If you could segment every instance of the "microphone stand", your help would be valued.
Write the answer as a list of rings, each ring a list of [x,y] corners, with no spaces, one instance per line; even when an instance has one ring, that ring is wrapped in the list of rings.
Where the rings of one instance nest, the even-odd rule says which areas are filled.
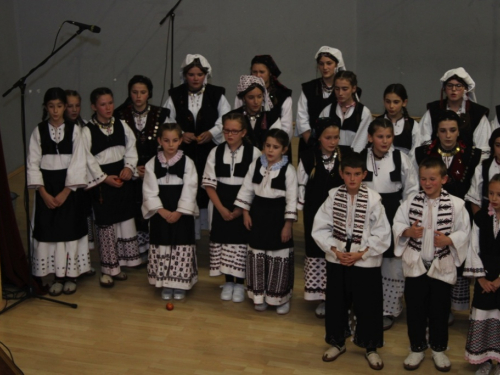
[[[5,97],[17,87],[19,87],[21,94],[21,117],[22,137],[24,156],[25,181],[24,188],[24,204],[27,230],[28,268],[29,281],[28,282],[28,291],[24,296],[12,304],[3,309],[0,313],[1,314],[7,311],[26,300],[32,298],[36,298],[64,305],[68,306],[72,308],[78,308],[77,304],[68,303],[43,296],[36,293],[32,284],[32,258],[31,239],[30,234],[31,228],[29,216],[29,199],[27,179],[27,157],[26,134],[25,98],[26,79],[47,62],[50,58],[56,54],[71,41],[85,30],[81,26],[68,40],[55,50],[39,64],[33,68],[24,76],[15,82],[12,87],[1,96]]]
[[[160,22],[159,24],[162,25],[166,20],[169,16],[171,19],[171,23],[170,21],[171,29],[171,82],[170,86],[171,90],[174,86],[173,82],[173,77],[174,55],[174,24],[175,14],[174,12],[176,9],[180,4],[182,0],[178,0],[178,1],[174,6]]]

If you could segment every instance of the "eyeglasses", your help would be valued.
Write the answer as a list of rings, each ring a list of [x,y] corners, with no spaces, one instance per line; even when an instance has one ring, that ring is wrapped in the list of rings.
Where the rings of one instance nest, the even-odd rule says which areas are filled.
[[[227,135],[231,134],[232,135],[236,135],[240,133],[240,132],[244,130],[243,129],[237,130],[233,130],[223,129],[223,133]]]
[[[459,83],[460,84],[447,83],[446,86],[446,88],[453,90],[454,88],[458,90],[464,88],[464,85]]]

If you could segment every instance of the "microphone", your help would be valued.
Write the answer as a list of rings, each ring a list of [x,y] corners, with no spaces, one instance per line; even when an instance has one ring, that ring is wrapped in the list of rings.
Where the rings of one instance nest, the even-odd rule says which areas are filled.
[[[100,27],[94,25],[90,25],[81,23],[74,21],[66,21],[66,22],[74,25],[79,27],[79,28],[83,30],[87,30],[87,29],[93,33],[100,33],[101,29]]]

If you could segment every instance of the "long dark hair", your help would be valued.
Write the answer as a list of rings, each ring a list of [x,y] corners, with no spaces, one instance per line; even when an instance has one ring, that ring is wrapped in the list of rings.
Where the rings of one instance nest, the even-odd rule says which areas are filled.
[[[59,100],[66,105],[67,103],[67,98],[66,93],[62,88],[58,87],[52,87],[54,88],[50,88],[45,92],[43,102],[43,106],[42,121],[44,121],[48,119],[48,112],[46,108],[47,105],[49,101],[55,100]]]
[[[390,84],[385,90],[383,95],[385,100],[386,95],[392,93],[398,96],[404,101],[408,100],[408,97],[407,92],[405,88],[402,84],[396,83],[394,84]],[[404,131],[406,132],[411,131],[411,127],[409,121],[410,117],[407,110],[406,106],[402,106],[404,121]],[[384,115],[387,115],[387,109],[384,113]]]

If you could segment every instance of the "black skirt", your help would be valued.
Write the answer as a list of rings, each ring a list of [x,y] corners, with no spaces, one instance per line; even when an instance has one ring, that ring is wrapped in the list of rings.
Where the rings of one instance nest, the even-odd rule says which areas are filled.
[[[230,221],[225,221],[219,212],[214,206],[212,218],[212,226],[210,234],[210,241],[217,243],[230,244],[247,244],[249,232],[244,225],[242,216]],[[217,193],[222,205],[230,210],[234,209],[234,203],[241,186],[237,185],[230,185],[217,182]]]
[[[249,238],[249,246],[255,249],[269,251],[290,248],[294,247],[293,238],[286,242],[282,242],[281,237],[281,233],[285,223],[284,215],[286,206],[286,201],[285,197],[275,198],[264,198],[256,195],[251,206],[250,214],[252,221],[252,226]]]
[[[87,234],[87,222],[84,207],[84,193],[82,189],[70,193],[63,205],[54,209],[49,209],[46,205],[39,192],[40,191],[36,191],[35,214],[35,218],[33,236],[38,242],[67,242],[77,240],[81,238]],[[47,192],[54,197],[58,195],[65,187],[66,174],[67,170],[41,170],[44,181],[44,187]]]

